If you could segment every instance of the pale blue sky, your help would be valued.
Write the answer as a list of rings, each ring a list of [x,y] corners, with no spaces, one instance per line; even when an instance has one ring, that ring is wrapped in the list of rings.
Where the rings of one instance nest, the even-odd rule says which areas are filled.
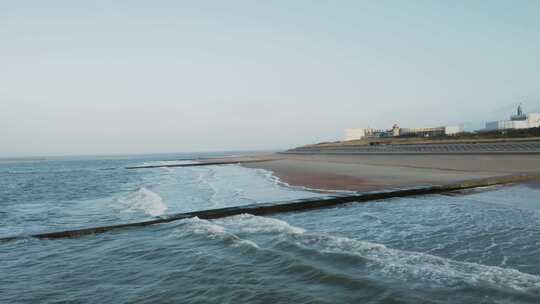
[[[0,1],[0,156],[112,153],[178,152],[242,149],[281,149],[313,142],[340,139],[344,128],[369,126],[384,128],[396,123],[412,127],[465,123],[481,126],[485,120],[506,118],[517,102],[524,102],[525,110],[540,109],[540,1],[88,1]]]

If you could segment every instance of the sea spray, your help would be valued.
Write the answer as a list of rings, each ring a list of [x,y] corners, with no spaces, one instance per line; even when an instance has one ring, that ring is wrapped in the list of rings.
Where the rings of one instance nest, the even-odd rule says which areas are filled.
[[[143,212],[151,216],[159,216],[164,214],[168,207],[163,200],[160,195],[144,187],[142,187],[137,190],[125,196],[120,197],[113,199],[113,204],[115,208],[122,207],[121,212]]]

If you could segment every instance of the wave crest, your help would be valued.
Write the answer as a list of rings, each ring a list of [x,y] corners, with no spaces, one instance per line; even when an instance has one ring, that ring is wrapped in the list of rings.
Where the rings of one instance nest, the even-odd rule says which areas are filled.
[[[125,196],[114,199],[113,202],[116,205],[120,205],[124,207],[124,211],[123,209],[122,212],[136,212],[141,211],[149,215],[154,216],[159,216],[165,213],[168,208],[160,195],[144,187],[142,187],[136,191],[129,194]]]
[[[282,235],[281,241],[285,240],[288,244],[311,251],[319,258],[331,256],[347,255],[355,259],[359,259],[358,263],[354,262],[350,267],[359,267],[360,273],[364,273],[366,269],[372,274],[404,280],[422,281],[426,283],[441,286],[458,286],[463,284],[471,286],[493,286],[509,288],[519,291],[529,291],[540,292],[540,276],[524,273],[514,269],[453,260],[424,253],[389,248],[384,245],[342,237],[322,234],[310,233],[299,227],[293,226],[282,220],[258,216],[245,214],[219,220],[209,221],[196,219],[196,225],[191,232],[207,234],[212,238],[233,239],[236,244],[240,243],[253,242],[244,238],[253,238],[257,239],[267,234]],[[242,239],[238,237],[235,233],[241,233]],[[280,245],[273,243],[272,248]]]
[[[325,254],[344,254],[360,257],[366,264],[368,268],[372,268],[387,276],[398,277],[423,281],[432,284],[447,286],[454,286],[464,283],[475,286],[481,284],[493,285],[503,287],[509,287],[516,290],[533,290],[540,291],[540,276],[524,273],[514,269],[453,260],[424,253],[407,251],[389,248],[384,245],[351,239],[344,237],[310,234],[293,235],[294,242],[299,246],[314,249]]]

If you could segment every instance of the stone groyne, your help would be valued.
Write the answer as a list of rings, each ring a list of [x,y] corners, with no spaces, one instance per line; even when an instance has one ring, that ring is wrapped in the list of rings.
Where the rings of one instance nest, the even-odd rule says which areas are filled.
[[[358,203],[379,200],[412,196],[446,193],[456,191],[489,186],[508,184],[530,181],[540,179],[540,175],[506,175],[508,176],[492,177],[483,179],[469,180],[451,184],[401,189],[393,189],[382,191],[377,191],[347,195],[330,196],[321,198],[311,198],[280,202],[263,203],[240,206],[206,210],[175,214],[159,217],[151,220],[131,223],[78,229],[29,235],[24,235],[0,238],[0,242],[4,242],[31,237],[42,239],[52,239],[74,237],[103,233],[115,230],[142,227],[158,224],[167,223],[188,218],[197,217],[203,219],[216,219],[241,214],[264,215],[269,215],[279,213],[304,211],[316,209],[333,207],[350,203]]]

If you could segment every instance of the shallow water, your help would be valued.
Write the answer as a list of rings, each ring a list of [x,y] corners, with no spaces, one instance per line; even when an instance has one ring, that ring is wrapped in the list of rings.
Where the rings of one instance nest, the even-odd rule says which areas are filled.
[[[336,208],[266,217],[243,215],[211,221],[194,218],[166,224],[70,239],[40,240],[29,238],[0,245],[0,303],[102,303],[171,303],[269,303],[539,303],[540,296],[540,190],[521,186],[495,188],[464,196],[435,195],[346,205]],[[0,164],[0,236],[5,236],[140,220],[170,213],[323,195],[284,187],[266,171],[249,169],[233,165],[204,167],[137,170],[121,169],[126,166],[193,158],[198,155],[173,155],[167,156],[128,157],[119,159],[79,159]]]

